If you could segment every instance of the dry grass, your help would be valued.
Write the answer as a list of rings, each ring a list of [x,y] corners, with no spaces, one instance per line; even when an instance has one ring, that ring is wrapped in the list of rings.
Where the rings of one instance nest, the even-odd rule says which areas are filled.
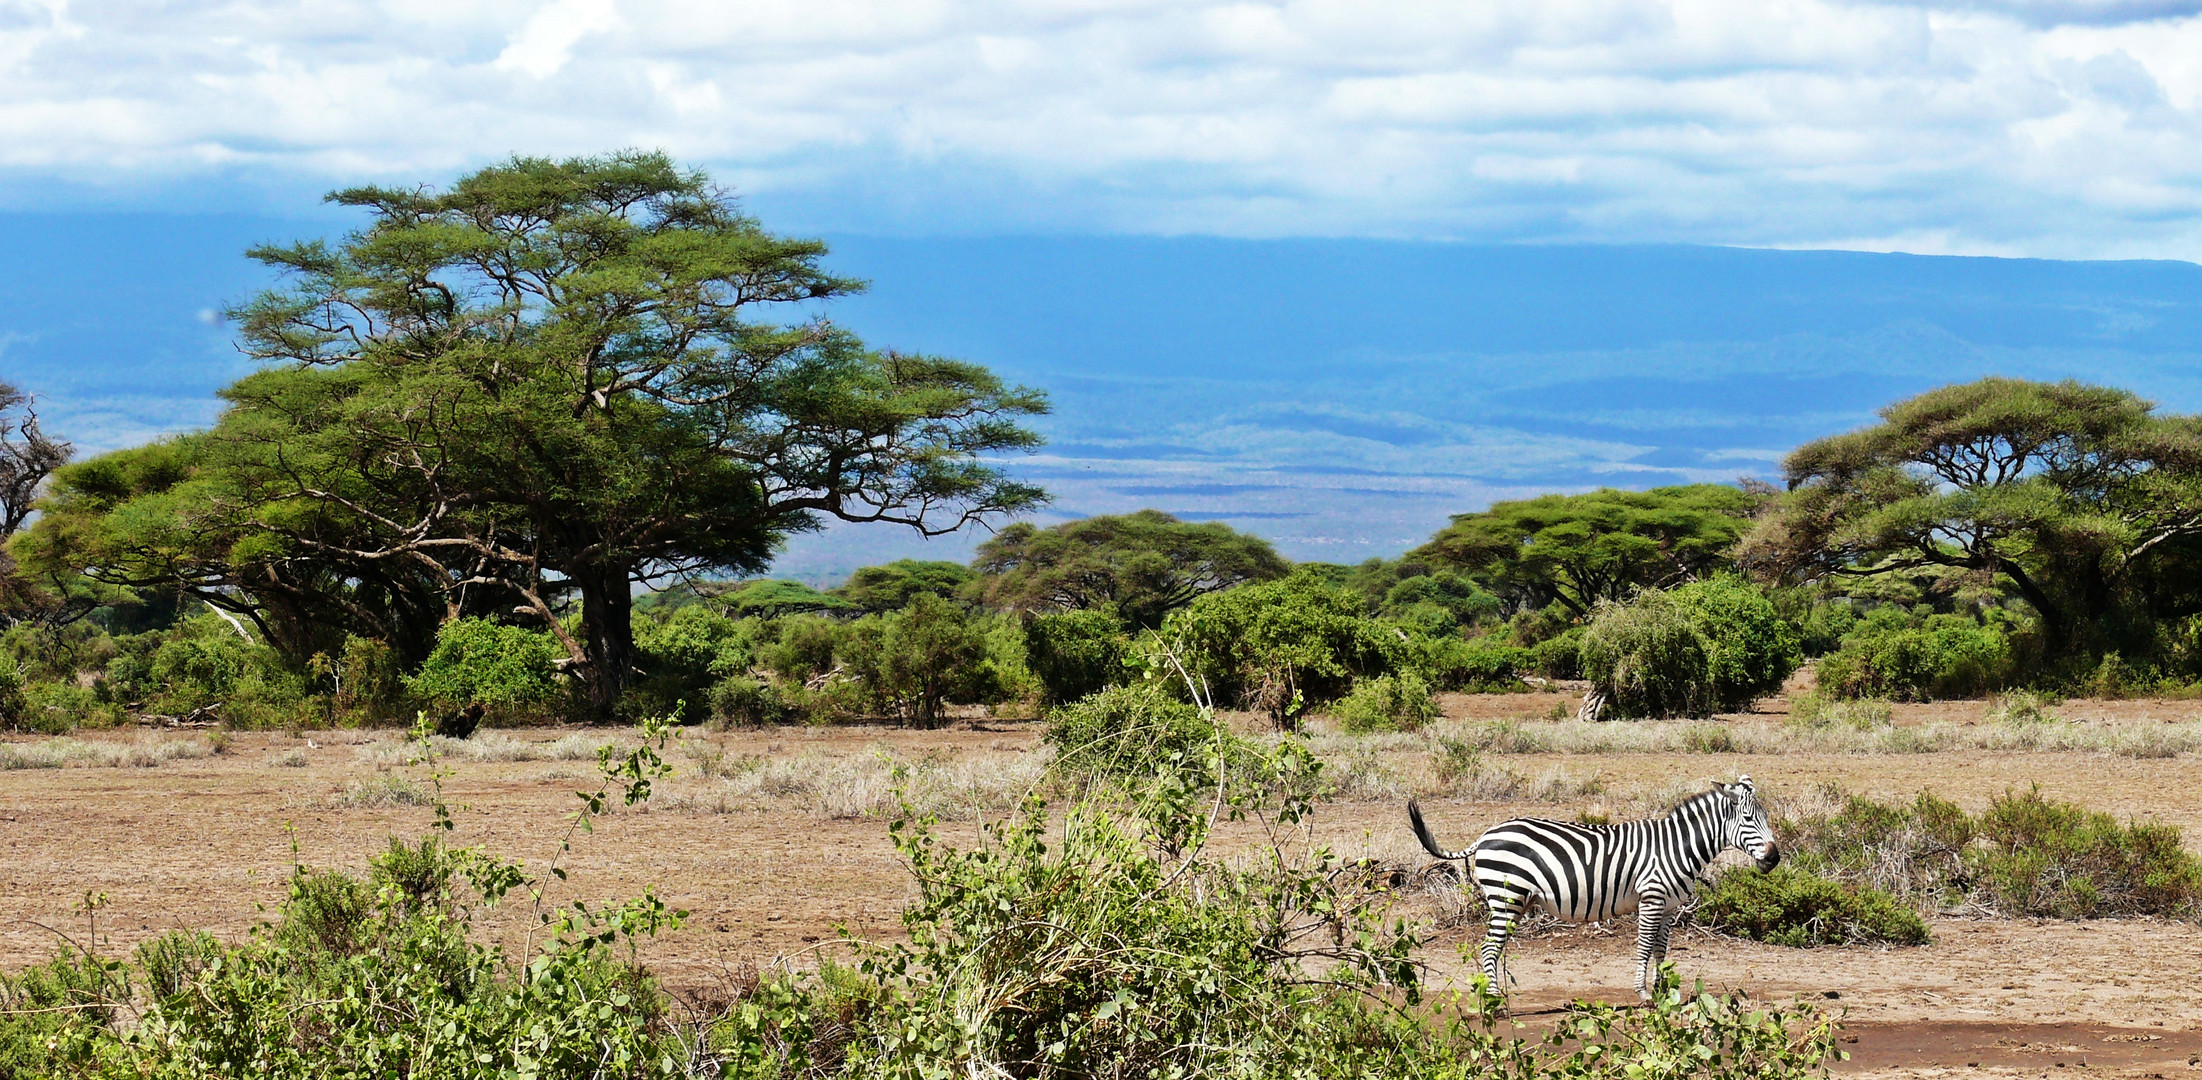
[[[1364,736],[1320,733],[1309,738],[1310,747],[1323,762],[1327,798],[1364,801],[1402,801],[1409,798],[1447,797],[1484,801],[1570,802],[1603,793],[1606,787],[1599,772],[1552,766],[1533,777],[1509,765],[1487,761],[1481,749],[1451,736],[1427,732],[1410,734],[1392,733]]]
[[[146,737],[133,742],[55,738],[33,743],[0,743],[0,770],[69,768],[74,767],[155,767],[170,761],[206,758],[217,752],[214,746],[205,738],[176,738]]]
[[[1829,754],[1904,754],[1954,750],[2019,750],[2096,753],[2141,758],[2162,758],[2202,750],[2202,721],[2167,722],[2060,719],[2039,707],[2018,710],[2019,720],[2006,719],[2012,712],[2000,701],[1991,705],[1988,721],[1971,725],[1937,722],[1913,726],[1887,726],[1873,705],[1838,711],[1833,721],[1816,726],[1785,724],[1775,720],[1582,722],[1507,720],[1439,723],[1419,732],[1355,736],[1341,733],[1317,733],[1310,742],[1324,759],[1349,764],[1354,755],[1444,754],[1448,745],[1463,746],[1485,755],[1554,754],[1589,756],[1641,753]]]
[[[483,763],[584,760],[593,759],[601,746],[612,745],[624,750],[632,745],[632,739],[622,736],[576,733],[548,742],[529,741],[500,731],[483,731],[468,739],[453,739],[441,736],[432,737],[431,743],[437,757],[444,760]],[[380,766],[401,766],[419,764],[421,760],[420,747],[403,737],[387,735],[357,745],[355,751],[363,762]]]
[[[1872,731],[1892,726],[1894,722],[1892,703],[1884,699],[1868,698],[1851,700],[1826,698],[1816,693],[1807,693],[1791,701],[1786,726],[1804,731],[1840,727],[1863,731]]]
[[[393,777],[381,777],[376,779],[352,781],[341,790],[325,795],[286,802],[286,808],[319,810],[340,809],[381,809],[432,805],[434,795],[428,788],[405,779]]]
[[[703,783],[666,788],[653,802],[657,808],[676,812],[718,814],[794,808],[825,818],[893,817],[906,802],[914,812],[946,820],[967,819],[979,814],[1007,812],[1042,783],[1050,755],[1043,751],[1019,752],[986,751],[952,758],[936,754],[911,759],[880,748],[866,754],[804,754],[787,759],[746,755],[729,757],[720,749],[693,742],[683,749],[694,760]]]

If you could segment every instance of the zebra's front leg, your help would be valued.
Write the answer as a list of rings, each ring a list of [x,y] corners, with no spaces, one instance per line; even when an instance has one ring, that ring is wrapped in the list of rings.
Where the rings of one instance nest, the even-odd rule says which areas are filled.
[[[1671,919],[1667,899],[1662,895],[1648,894],[1642,897],[1637,914],[1638,928],[1637,956],[1638,962],[1637,990],[1641,1004],[1650,1004],[1658,966],[1665,958]]]

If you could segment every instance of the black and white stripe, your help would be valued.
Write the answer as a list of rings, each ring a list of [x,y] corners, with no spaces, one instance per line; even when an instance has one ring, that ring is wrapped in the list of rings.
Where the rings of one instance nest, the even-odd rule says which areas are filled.
[[[1500,990],[1500,961],[1508,936],[1533,903],[1541,903],[1565,922],[1600,921],[1634,913],[1637,919],[1638,993],[1648,1001],[1651,975],[1665,958],[1671,926],[1698,876],[1717,855],[1730,848],[1742,849],[1762,871],[1774,869],[1781,856],[1749,776],[1689,798],[1662,818],[1609,825],[1593,825],[1528,818],[1509,820],[1487,830],[1469,849],[1448,852],[1435,843],[1416,804],[1409,801],[1410,820],[1423,847],[1437,859],[1470,859],[1472,875],[1489,908],[1489,925],[1481,951],[1482,970]]]

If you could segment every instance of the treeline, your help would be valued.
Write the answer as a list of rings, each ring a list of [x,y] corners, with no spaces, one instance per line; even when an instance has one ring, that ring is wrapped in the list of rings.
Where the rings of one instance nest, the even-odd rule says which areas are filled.
[[[552,615],[462,606],[419,642],[348,632],[301,656],[259,612],[250,620],[176,584],[96,591],[99,568],[55,564],[66,530],[87,526],[74,501],[127,452],[60,469],[36,525],[16,539],[0,671],[0,713],[12,727],[55,731],[139,713],[216,715],[238,725],[395,722],[424,709],[456,725],[658,715],[746,724],[888,719],[930,726],[964,705],[1024,716],[1132,683],[1259,712],[1288,727],[1318,708],[1359,729],[1413,727],[1434,715],[1433,692],[1522,690],[1535,680],[1588,680],[1611,716],[1701,715],[1746,708],[1812,656],[1827,694],[1903,699],[1966,696],[2025,685],[2083,693],[2186,692],[2202,675],[2202,597],[2184,571],[2198,552],[2177,476],[2188,419],[2158,417],[2131,395],[2075,385],[1983,380],[1892,405],[1881,425],[1800,448],[1789,460],[1791,487],[1708,485],[1543,496],[1464,515],[1407,555],[1355,565],[1291,564],[1260,538],[1151,511],[1000,530],[969,565],[908,560],[862,569],[830,591],[781,580],[683,583],[642,596],[627,614],[628,674],[608,711],[577,672],[572,642],[600,633],[572,589],[542,588]],[[117,529],[144,507],[109,507],[89,524]]]

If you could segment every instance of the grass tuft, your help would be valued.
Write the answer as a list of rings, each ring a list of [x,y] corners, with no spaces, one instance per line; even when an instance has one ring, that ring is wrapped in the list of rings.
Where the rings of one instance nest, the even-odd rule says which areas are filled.
[[[55,738],[33,743],[0,743],[0,770],[88,767],[155,767],[171,761],[205,758],[217,751],[203,739],[149,737],[133,742]]]

